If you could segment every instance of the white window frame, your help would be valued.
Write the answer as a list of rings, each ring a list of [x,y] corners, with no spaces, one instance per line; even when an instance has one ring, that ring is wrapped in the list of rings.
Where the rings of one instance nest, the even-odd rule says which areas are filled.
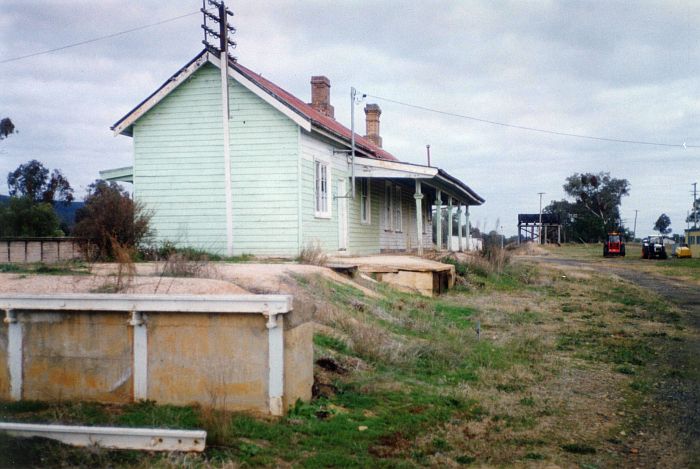
[[[360,189],[359,194],[360,192],[360,220],[361,224],[367,225],[371,224],[371,178],[359,178]]]
[[[391,183],[388,181],[386,181],[384,191],[384,208],[383,212],[384,222],[384,231],[392,231],[393,227],[393,189]]]
[[[331,165],[330,161],[324,159],[314,158],[314,209],[316,218],[323,218],[330,219],[332,216],[332,182]],[[325,178],[322,175],[325,171]],[[325,187],[324,184],[324,178],[325,180]]]
[[[400,233],[403,231],[402,202],[402,190],[400,186],[396,185],[394,188],[394,194],[395,194],[393,202],[394,207],[394,217],[393,226],[395,232]]]

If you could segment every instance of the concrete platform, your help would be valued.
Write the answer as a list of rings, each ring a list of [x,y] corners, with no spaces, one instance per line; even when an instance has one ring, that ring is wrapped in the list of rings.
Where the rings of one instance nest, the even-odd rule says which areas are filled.
[[[378,255],[376,256],[352,257],[333,257],[328,259],[328,264],[347,270],[356,268],[360,272],[372,276],[378,281],[385,282],[403,291],[416,292],[426,296],[432,296],[446,291],[454,285],[455,277],[455,266],[417,257],[406,255]]]

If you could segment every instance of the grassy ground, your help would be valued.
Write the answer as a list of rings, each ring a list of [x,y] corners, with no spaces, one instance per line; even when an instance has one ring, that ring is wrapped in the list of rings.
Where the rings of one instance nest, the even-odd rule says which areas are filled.
[[[40,263],[19,264],[11,263],[0,263],[0,273],[34,274],[47,275],[86,275],[90,273],[89,269],[89,265],[81,261],[65,261],[51,264]]]
[[[361,291],[317,277],[298,278],[300,293],[319,304],[315,339],[316,380],[314,401],[298,404],[280,421],[240,414],[227,414],[190,407],[180,408],[143,403],[120,407],[80,403],[7,403],[0,405],[0,419],[8,421],[35,421],[208,429],[208,449],[204,455],[152,455],[129,452],[84,451],[44,442],[30,443],[0,438],[0,466],[15,458],[28,465],[199,467],[420,467],[502,466],[541,467],[552,465],[587,468],[645,465],[639,454],[664,448],[636,448],[634,436],[647,430],[645,417],[653,404],[653,389],[664,374],[675,372],[659,359],[673,346],[688,339],[689,332],[679,325],[679,312],[658,297],[605,273],[558,265],[535,264],[522,259],[496,273],[484,263],[456,263],[463,276],[452,293],[432,300],[378,286],[378,298],[365,296]],[[682,448],[669,447],[668,466],[682,467],[689,462]],[[591,247],[575,247],[564,255],[582,259],[595,256]]]
[[[631,269],[681,280],[686,280],[700,284],[700,258],[691,258],[679,259],[670,257],[664,260],[656,259],[645,260],[641,258],[641,245],[637,243],[627,243],[625,257],[605,259],[602,254],[604,247],[600,244],[567,244],[560,246],[550,245],[544,247],[550,254],[559,258],[581,260]]]

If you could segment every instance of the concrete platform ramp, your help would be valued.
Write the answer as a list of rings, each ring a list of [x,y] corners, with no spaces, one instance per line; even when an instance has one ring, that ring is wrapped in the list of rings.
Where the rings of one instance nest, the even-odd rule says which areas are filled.
[[[422,295],[431,297],[444,292],[455,285],[455,266],[414,256],[402,255],[378,255],[376,256],[352,257],[333,257],[328,259],[329,267],[346,271],[354,268],[358,271],[370,276],[378,281],[387,283],[403,291],[416,292]]]

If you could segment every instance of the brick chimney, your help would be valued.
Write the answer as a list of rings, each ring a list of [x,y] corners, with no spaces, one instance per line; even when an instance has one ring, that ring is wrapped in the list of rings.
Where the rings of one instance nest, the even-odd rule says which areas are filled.
[[[380,120],[381,110],[378,104],[367,104],[364,110],[366,115],[366,137],[379,147],[382,148],[382,139],[380,135]]]
[[[311,76],[311,103],[309,103],[315,110],[329,117],[334,118],[334,108],[330,103],[330,82],[328,78],[324,76]]]

